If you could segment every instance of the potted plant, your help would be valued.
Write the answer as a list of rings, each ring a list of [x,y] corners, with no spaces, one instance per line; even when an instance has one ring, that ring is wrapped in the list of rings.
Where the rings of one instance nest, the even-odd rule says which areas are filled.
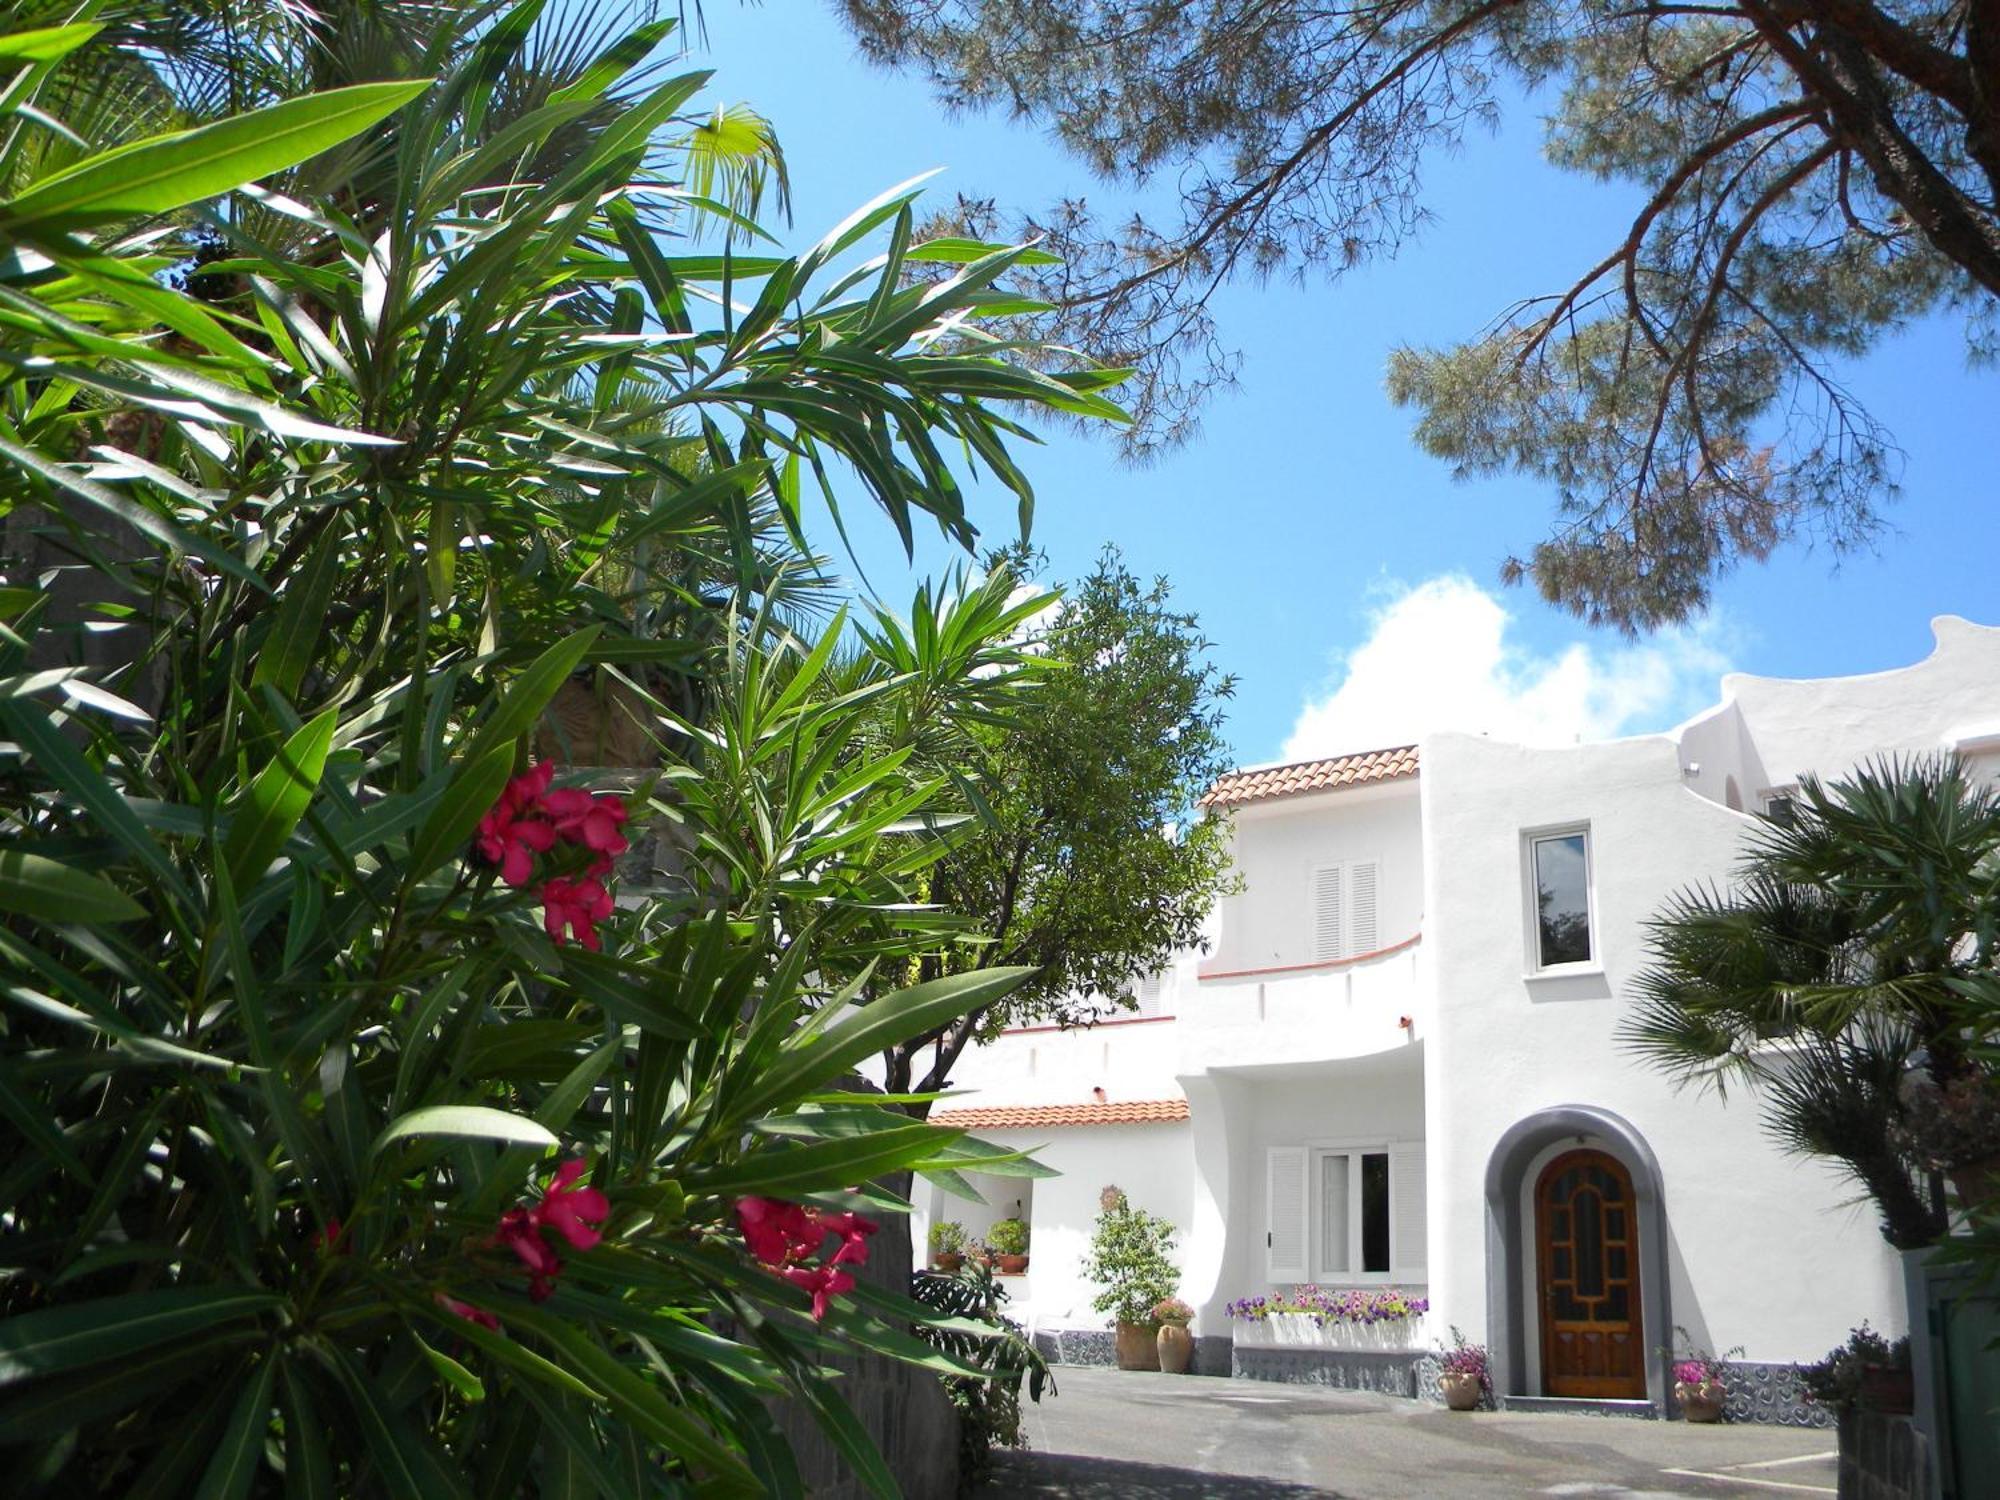
[[[1892,1140],[1925,1166],[1947,1176],[1959,1211],[1969,1213],[2000,1200],[2000,1076],[1968,1063],[1964,1072],[1940,1084],[1921,1068],[1908,1072],[1899,1091],[1903,1114],[1892,1131]]]
[[[1684,1328],[1675,1328],[1680,1340],[1692,1352],[1675,1355],[1672,1370],[1675,1397],[1681,1408],[1684,1419],[1692,1423],[1714,1423],[1722,1420],[1727,1394],[1724,1381],[1729,1369],[1729,1360],[1743,1353],[1740,1346],[1719,1357],[1693,1346]]]
[[[931,1225],[928,1236],[929,1249],[934,1267],[942,1272],[955,1272],[963,1266],[966,1237],[963,1225],[957,1221],[938,1221]]]
[[[1452,1346],[1440,1349],[1440,1389],[1448,1409],[1462,1412],[1475,1410],[1490,1391],[1490,1371],[1488,1351],[1485,1345],[1468,1342],[1456,1327],[1451,1326]]]
[[[1193,1308],[1177,1297],[1168,1297],[1155,1304],[1150,1315],[1157,1328],[1155,1341],[1158,1367],[1164,1373],[1185,1374],[1192,1361],[1194,1342],[1188,1326],[1194,1318]]]
[[[1851,1331],[1847,1341],[1814,1364],[1798,1367],[1798,1373],[1810,1400],[1841,1413],[1857,1405],[1890,1414],[1910,1414],[1914,1406],[1909,1344],[1907,1336],[1890,1342],[1865,1322]]]
[[[987,1233],[986,1242],[993,1252],[997,1262],[997,1268],[1002,1274],[1017,1275],[1026,1270],[1029,1258],[1028,1254],[1029,1228],[1018,1216],[997,1221]]]
[[[1158,1370],[1157,1328],[1152,1309],[1178,1289],[1178,1273],[1168,1254],[1177,1232],[1170,1222],[1130,1205],[1124,1193],[1113,1185],[1100,1194],[1101,1209],[1083,1269],[1086,1278],[1104,1288],[1091,1304],[1097,1311],[1112,1314],[1116,1331],[1117,1364],[1120,1369]]]

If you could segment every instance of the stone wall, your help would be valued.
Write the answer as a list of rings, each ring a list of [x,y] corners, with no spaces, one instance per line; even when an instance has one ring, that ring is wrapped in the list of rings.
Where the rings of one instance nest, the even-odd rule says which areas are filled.
[[[1838,1494],[1841,1500],[1925,1500],[1929,1493],[1930,1447],[1908,1418],[1855,1408],[1843,1413],[1838,1422],[1839,1444]]]
[[[959,1489],[959,1420],[936,1375],[884,1356],[843,1354],[823,1356],[822,1364],[839,1373],[835,1386],[884,1457],[907,1500],[953,1500]],[[812,1412],[794,1399],[772,1403],[773,1418],[793,1449],[805,1490],[817,1500],[861,1500],[868,1492],[821,1429]],[[867,1265],[856,1269],[856,1279],[906,1295],[912,1276],[909,1236],[885,1231],[872,1237]],[[889,1184],[897,1192],[907,1192],[905,1184]]]

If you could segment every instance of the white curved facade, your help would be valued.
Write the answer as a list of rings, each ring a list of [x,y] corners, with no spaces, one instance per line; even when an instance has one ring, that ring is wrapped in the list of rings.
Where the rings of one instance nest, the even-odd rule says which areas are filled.
[[[1942,617],[1929,658],[1899,671],[1811,682],[1728,676],[1719,705],[1670,733],[1549,750],[1444,732],[1420,745],[1420,770],[1287,794],[1284,770],[1242,774],[1264,790],[1234,812],[1234,856],[1245,887],[1216,912],[1207,955],[1184,954],[1147,994],[1141,1018],[1081,1032],[1015,1032],[963,1059],[946,1108],[1068,1108],[1079,1122],[979,1129],[988,1138],[1030,1146],[1064,1178],[996,1186],[1010,1201],[989,1213],[934,1194],[920,1205],[919,1232],[940,1211],[977,1227],[1019,1199],[1034,1235],[1015,1310],[1041,1329],[1105,1327],[1076,1268],[1106,1182],[1181,1226],[1182,1289],[1206,1337],[1242,1333],[1238,1346],[1282,1344],[1291,1333],[1230,1322],[1227,1304],[1305,1281],[1429,1296],[1411,1346],[1427,1345],[1452,1324],[1494,1346],[1502,1394],[1533,1397],[1550,1389],[1544,1348],[1574,1388],[1574,1345],[1546,1342],[1539,1319],[1577,1287],[1551,1288],[1553,1208],[1534,1199],[1547,1163],[1597,1151],[1631,1180],[1633,1221],[1589,1198],[1630,1241],[1631,1313],[1644,1381],[1625,1395],[1664,1405],[1664,1347],[1682,1327],[1696,1345],[1776,1366],[1818,1357],[1864,1319],[1893,1334],[1904,1322],[1899,1265],[1857,1189],[1824,1165],[1785,1156],[1765,1136],[1754,1096],[1678,1092],[1615,1043],[1627,988],[1645,964],[1644,924],[1676,889],[1728,875],[1746,834],[1807,773],[1833,777],[1874,756],[1950,749],[2000,770],[2000,631]],[[1572,891],[1586,889],[1588,958],[1557,963],[1547,930]],[[1132,1124],[1080,1123],[1139,1101],[1186,1100],[1187,1118]]]

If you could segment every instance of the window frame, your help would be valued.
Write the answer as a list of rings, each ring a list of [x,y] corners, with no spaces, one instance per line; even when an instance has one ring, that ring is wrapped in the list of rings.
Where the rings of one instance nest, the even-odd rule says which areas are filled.
[[[1384,1286],[1396,1284],[1400,1265],[1396,1212],[1398,1189],[1394,1142],[1382,1138],[1363,1141],[1308,1142],[1308,1268],[1316,1284],[1343,1286]],[[1364,1257],[1363,1193],[1361,1159],[1371,1154],[1385,1157],[1387,1191],[1384,1212],[1388,1249],[1388,1267],[1379,1273],[1357,1269]],[[1348,1158],[1348,1270],[1335,1270],[1328,1266],[1324,1238],[1324,1160],[1331,1157]]]
[[[1529,977],[1600,973],[1603,967],[1594,843],[1591,826],[1587,820],[1525,829],[1521,835],[1524,935]],[[1537,898],[1539,889],[1537,847],[1540,843],[1580,837],[1583,843],[1586,931],[1589,950],[1587,958],[1553,963],[1542,962],[1541,926]]]

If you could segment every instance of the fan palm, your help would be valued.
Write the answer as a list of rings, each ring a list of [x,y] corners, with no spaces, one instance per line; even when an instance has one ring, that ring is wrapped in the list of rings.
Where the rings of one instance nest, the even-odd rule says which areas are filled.
[[[1951,756],[1873,763],[1835,782],[1803,781],[1792,824],[1767,823],[1752,841],[1732,884],[1683,891],[1652,921],[1652,965],[1638,980],[1636,1008],[1620,1029],[1627,1046],[1680,1082],[1725,1089],[1735,1081],[1759,1086],[1769,1129],[1789,1150],[1836,1159],[1875,1199],[1891,1242],[1906,1248],[1934,1241],[1946,1224],[1934,1175],[1906,1146],[1907,1072],[1918,1068],[1940,1087],[1980,1070],[1979,1049],[1995,1039],[1992,1011],[1981,1018],[1975,1001],[1993,985],[2000,854],[2000,797]]]

